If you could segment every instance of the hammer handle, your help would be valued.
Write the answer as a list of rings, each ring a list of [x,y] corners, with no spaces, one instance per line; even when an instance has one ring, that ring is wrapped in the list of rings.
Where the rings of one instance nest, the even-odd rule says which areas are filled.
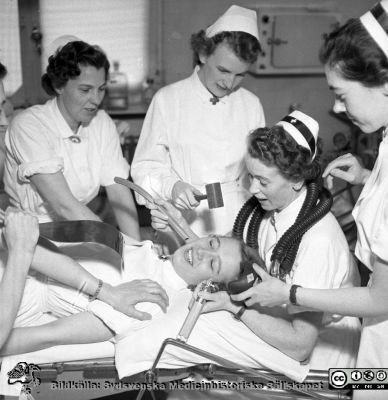
[[[200,195],[194,194],[194,198],[198,201],[199,201],[207,199],[208,196],[206,194],[202,194]]]

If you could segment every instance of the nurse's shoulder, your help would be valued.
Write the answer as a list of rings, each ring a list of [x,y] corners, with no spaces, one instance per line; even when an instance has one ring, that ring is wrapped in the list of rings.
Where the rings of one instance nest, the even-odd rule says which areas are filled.
[[[186,96],[191,94],[187,92],[187,91],[189,87],[189,78],[185,78],[187,79],[180,80],[164,86],[157,91],[154,96],[154,99],[168,98],[169,99],[173,98],[177,98],[183,95]]]
[[[174,114],[180,110],[182,106],[182,102],[186,99],[190,98],[191,94],[190,88],[188,84],[188,79],[184,79],[170,84],[165,86],[161,88],[154,94],[149,110],[154,110],[155,108],[162,112],[163,114],[172,113]]]
[[[13,137],[25,134],[30,131],[39,132],[42,128],[46,127],[50,129],[52,126],[52,118],[54,118],[53,109],[53,98],[52,100],[48,100],[45,104],[32,106],[22,111],[16,113],[13,118],[9,125],[8,132],[11,137]]]
[[[251,91],[243,87],[240,87],[235,93],[239,95],[240,96],[242,101],[246,104],[256,105],[260,105],[260,107],[262,107],[261,102],[259,97]]]
[[[320,220],[307,231],[304,236],[306,239],[311,241],[320,245],[324,245],[325,243],[330,246],[336,246],[346,248],[348,248],[348,244],[345,236],[338,221],[332,213],[333,212],[329,212]]]

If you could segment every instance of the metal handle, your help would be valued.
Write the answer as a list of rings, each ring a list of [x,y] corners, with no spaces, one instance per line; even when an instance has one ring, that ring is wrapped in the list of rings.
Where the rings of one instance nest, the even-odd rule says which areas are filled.
[[[197,287],[199,286],[199,290],[187,316],[178,334],[177,339],[182,341],[186,343],[197,321],[206,302],[207,301],[200,296],[200,292],[208,292],[213,293],[217,288],[210,278],[206,281],[204,281],[198,284]]]
[[[206,194],[202,194],[200,195],[194,194],[194,198],[198,201],[199,201],[207,199],[208,196]]]
[[[205,304],[205,301],[195,301],[190,310],[178,334],[177,339],[182,341],[186,343],[188,339],[194,327],[194,326],[198,319]]]

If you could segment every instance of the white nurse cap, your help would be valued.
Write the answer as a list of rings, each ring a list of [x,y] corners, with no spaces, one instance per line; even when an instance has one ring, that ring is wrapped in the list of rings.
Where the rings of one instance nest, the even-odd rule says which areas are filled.
[[[43,59],[45,62],[46,68],[48,65],[48,61],[49,57],[55,55],[57,51],[59,51],[64,46],[68,43],[74,41],[78,41],[82,40],[75,36],[71,35],[63,35],[57,38],[48,45],[46,49],[44,49]]]
[[[276,125],[282,126],[292,137],[298,144],[308,149],[312,155],[312,159],[314,159],[316,154],[317,141],[318,137],[319,126],[318,122],[311,117],[301,111],[295,110],[280,121]]]
[[[388,58],[388,0],[384,0],[374,5],[372,9],[360,17],[360,21],[373,39]]]
[[[235,31],[239,31],[244,32],[250,34],[259,40],[258,24],[257,19],[257,15],[255,11],[251,9],[249,9],[235,5],[233,5],[210,26],[206,30],[206,36],[210,38],[221,32],[225,31],[230,32]]]

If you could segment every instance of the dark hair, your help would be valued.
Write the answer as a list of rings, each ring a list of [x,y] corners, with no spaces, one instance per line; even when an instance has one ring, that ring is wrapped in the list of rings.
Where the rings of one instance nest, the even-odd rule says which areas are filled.
[[[248,263],[252,264],[254,263],[260,266],[265,268],[265,264],[256,250],[246,244],[243,240],[229,236],[225,236],[219,235],[218,238],[223,238],[235,240],[240,243],[240,254],[241,258],[240,265],[240,269],[237,276],[231,279],[233,280],[240,278],[244,271],[245,265],[243,264]],[[218,286],[219,290],[227,290],[226,285],[230,282],[216,282]]]
[[[350,80],[360,82],[366,86],[373,87],[380,86],[388,81],[388,58],[380,48],[364,27],[359,19],[350,19],[344,25],[330,33],[326,38],[320,50],[320,58],[321,62],[333,68],[337,67],[344,78]]]
[[[241,255],[240,267],[239,276],[243,271],[243,263],[247,262],[254,263],[255,263],[262,266],[263,265],[263,261],[256,250],[249,246],[242,240],[241,239],[229,236],[221,235],[217,235],[218,238],[222,238],[235,240],[239,242],[240,244],[240,257]]]
[[[241,240],[241,245],[240,250],[242,261],[241,259],[240,268],[240,275],[243,271],[243,263],[248,262],[252,264],[254,263],[260,266],[265,268],[265,266],[264,262],[261,258],[257,250],[249,246],[242,241]]]
[[[53,55],[49,57],[49,63],[47,67],[46,72],[41,79],[41,83],[43,88],[49,96],[57,95],[56,89],[62,88],[70,79],[74,79],[81,74],[80,65],[85,66],[92,66],[98,69],[104,68],[106,78],[107,80],[110,65],[106,55],[98,46],[93,46],[81,41],[73,41],[68,43]]]
[[[236,280],[242,275],[244,268],[244,263],[247,262],[258,264],[260,266],[264,266],[263,261],[256,250],[246,244],[241,239],[230,236],[220,235],[215,235],[219,238],[223,238],[236,241],[240,243],[240,253],[241,260],[239,265],[240,269],[235,277],[232,278],[232,280]],[[226,290],[226,285],[230,282],[213,282],[216,283],[219,290]],[[195,290],[196,285],[190,285],[188,286],[191,290]]]
[[[253,36],[245,32],[235,31],[230,32],[228,31],[221,32],[210,38],[206,36],[205,30],[202,30],[197,33],[192,35],[190,41],[191,47],[194,53],[194,65],[200,64],[199,54],[202,54],[209,57],[215,50],[219,44],[224,42],[228,44],[238,58],[244,62],[251,64],[256,61],[261,49],[259,41]]]
[[[317,159],[319,154],[317,148],[317,155],[312,162],[310,150],[298,144],[287,132],[281,125],[276,125],[271,128],[259,128],[253,131],[248,137],[248,154],[252,157],[258,159],[268,165],[277,167],[285,178],[295,180],[302,180],[306,181],[315,179],[321,174],[321,168]]]
[[[7,70],[5,66],[1,63],[0,64],[0,79],[4,79],[7,74]]]

